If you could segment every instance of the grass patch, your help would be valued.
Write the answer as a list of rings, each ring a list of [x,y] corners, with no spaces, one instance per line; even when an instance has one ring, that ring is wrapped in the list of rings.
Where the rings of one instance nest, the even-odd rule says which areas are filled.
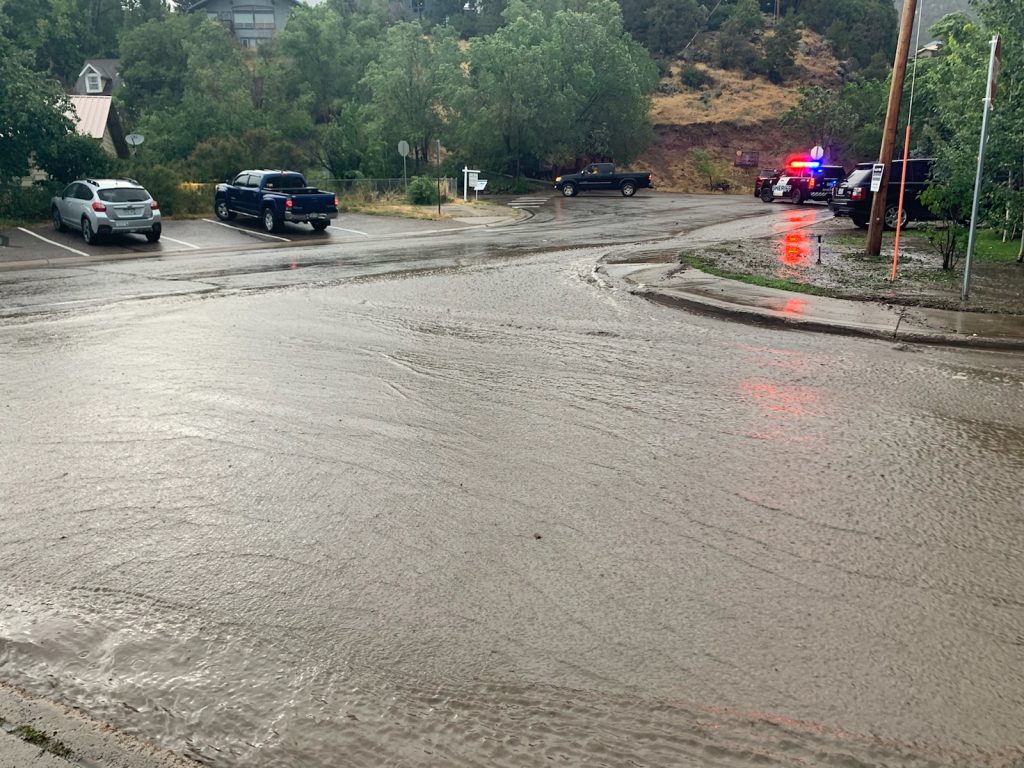
[[[58,740],[53,739],[29,725],[21,725],[13,728],[10,732],[27,743],[39,747],[42,751],[50,753],[58,757],[69,760],[73,758],[74,754],[71,749]],[[0,727],[6,726],[6,721],[0,719]]]
[[[369,201],[339,197],[338,212],[370,215],[389,216],[416,219],[435,220],[449,218],[443,214],[438,215],[436,203],[432,205],[415,205],[404,203],[385,201]]]
[[[975,256],[980,260],[995,262],[1016,262],[1020,249],[1020,238],[1003,242],[1001,231],[986,229],[976,231]]]
[[[842,293],[834,289],[780,279],[734,272],[729,270],[722,269],[712,262],[692,254],[685,254],[681,256],[681,262],[703,272],[720,277],[759,286],[806,294],[834,297],[842,296]]]

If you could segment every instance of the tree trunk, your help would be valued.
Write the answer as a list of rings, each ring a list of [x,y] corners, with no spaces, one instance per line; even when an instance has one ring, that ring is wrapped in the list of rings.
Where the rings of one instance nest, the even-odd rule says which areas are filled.
[[[1022,222],[1021,237],[1020,246],[1017,259],[1017,263],[1024,263],[1024,215],[1022,215]]]

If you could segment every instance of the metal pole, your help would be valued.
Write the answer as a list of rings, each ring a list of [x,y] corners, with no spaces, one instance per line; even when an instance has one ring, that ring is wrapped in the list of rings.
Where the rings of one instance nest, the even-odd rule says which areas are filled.
[[[983,169],[984,155],[986,145],[989,113],[991,108],[992,84],[995,70],[996,52],[999,41],[998,34],[991,40],[991,50],[982,123],[971,217],[966,255],[964,276],[961,299],[965,303],[969,297],[972,259],[975,244],[976,224],[978,212]]]
[[[895,56],[888,104],[878,162],[884,164],[880,188],[873,196],[872,202],[866,251],[867,256],[879,256],[884,225],[884,216],[892,156],[894,147],[908,57],[917,5],[917,0],[904,0],[897,49]]]
[[[440,179],[440,141],[437,139],[437,155],[436,159],[437,163],[437,188],[438,210],[438,216],[440,219],[441,213],[441,202]]]

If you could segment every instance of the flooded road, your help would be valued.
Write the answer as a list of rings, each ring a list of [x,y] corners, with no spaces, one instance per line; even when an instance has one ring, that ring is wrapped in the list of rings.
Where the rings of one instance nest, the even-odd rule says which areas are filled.
[[[624,250],[576,242],[555,216],[500,233],[342,252],[116,265],[4,277],[5,317],[0,322],[0,679],[77,707],[203,763],[215,766],[816,766],[1009,766],[1024,756],[1024,359],[1004,354],[925,348],[736,325],[652,304],[594,276],[595,264]],[[557,202],[559,216],[601,227],[600,205],[582,198]],[[712,226],[711,208],[691,226]]]

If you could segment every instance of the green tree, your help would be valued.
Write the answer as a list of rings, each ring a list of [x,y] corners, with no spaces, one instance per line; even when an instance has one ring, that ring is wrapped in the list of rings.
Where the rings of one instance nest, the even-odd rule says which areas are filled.
[[[800,25],[795,15],[788,15],[779,20],[764,42],[764,70],[769,80],[775,83],[781,83],[793,76],[796,72],[795,61],[795,55],[800,39]]]
[[[460,104],[454,126],[458,145],[464,153],[519,177],[525,167],[533,168],[543,159],[572,162],[577,156],[610,157],[627,164],[647,147],[651,132],[649,120],[650,96],[657,84],[657,69],[645,50],[623,29],[621,13],[615,2],[600,0],[585,3],[584,10],[571,10],[550,2],[543,10],[517,0],[508,7],[507,24],[490,37],[473,41],[469,51],[469,87]]]
[[[31,57],[29,53],[16,51],[10,41],[0,37],[0,184],[7,184],[16,178],[28,175],[32,167],[35,154],[39,148],[46,146],[48,159],[56,154],[52,149],[73,132],[73,124],[66,114],[70,109],[70,104],[57,82],[44,74],[31,70]]]
[[[241,51],[224,25],[199,17],[187,29],[188,34],[180,41],[186,61],[185,73],[175,73],[175,78],[180,77],[180,95],[175,103],[173,92],[168,92],[165,100],[153,109],[144,109],[136,125],[137,130],[146,137],[138,158],[163,163],[178,163],[187,157],[200,142],[217,135],[240,136],[250,128],[261,127],[259,117],[253,110],[250,92],[251,78],[243,60]]]
[[[779,121],[782,126],[792,128],[796,133],[798,139],[803,139],[810,146],[822,146],[829,157],[835,156],[852,133],[857,123],[857,115],[850,104],[843,100],[838,93],[816,86],[800,87],[800,100],[797,105],[782,114]]]
[[[755,36],[763,29],[764,18],[757,5],[757,0],[737,0],[721,26],[718,35],[715,53],[715,60],[721,68],[742,70],[754,73],[760,69],[760,58],[754,43]]]
[[[799,17],[806,26],[831,39],[837,59],[849,61],[854,72],[865,69],[877,58],[884,62],[892,63],[898,32],[898,16],[892,0],[802,0],[799,4]],[[882,74],[876,71],[871,74],[876,77]]]
[[[120,51],[121,59],[120,70],[122,85],[115,97],[129,121],[136,120],[143,110],[153,111],[168,108],[178,104],[184,96],[188,65],[187,42],[205,20],[200,14],[188,15],[176,15],[150,20],[126,32],[122,38]]]
[[[640,42],[645,43],[650,51],[667,55],[678,55],[702,28],[707,14],[706,10],[694,0],[654,0],[653,4],[644,12],[644,23],[640,34],[633,34]]]
[[[116,56],[118,49],[117,38],[125,25],[126,11],[120,0],[5,0],[0,6],[0,16],[7,18],[6,30],[16,49],[33,52],[35,69],[44,70],[56,76],[67,86],[73,83],[81,69],[86,58]]]
[[[404,22],[391,27],[386,34],[378,58],[367,67],[362,83],[371,96],[366,109],[367,118],[376,136],[393,145],[403,138],[411,143],[413,163],[417,169],[429,158],[431,145],[442,129],[447,103],[464,81],[461,56],[454,30],[442,27],[435,28],[432,38],[425,37],[419,24]]]
[[[329,123],[345,102],[357,97],[357,86],[377,46],[376,40],[383,32],[382,19],[373,13],[346,9],[344,14],[331,6],[295,8],[285,29],[280,32],[266,51],[261,50],[263,65],[261,71],[269,107],[288,111],[299,99],[315,124]]]

